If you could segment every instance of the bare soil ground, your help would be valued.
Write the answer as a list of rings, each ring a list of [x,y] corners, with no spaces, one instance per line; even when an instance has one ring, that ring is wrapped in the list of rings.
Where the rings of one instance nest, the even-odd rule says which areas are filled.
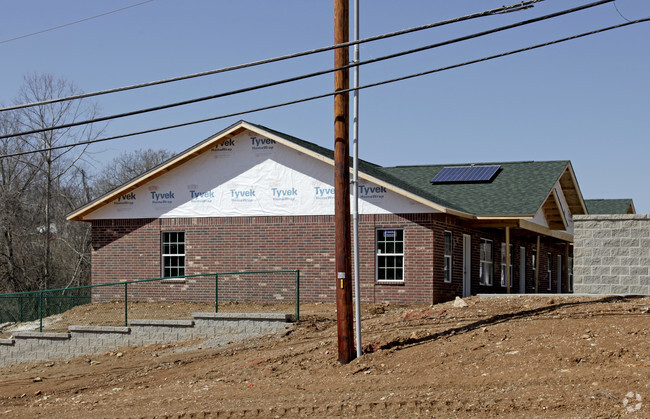
[[[68,361],[0,367],[0,416],[11,417],[359,417],[633,417],[650,417],[650,297],[638,298],[607,297],[596,299],[569,297],[523,297],[491,299],[474,297],[465,300],[469,307],[454,307],[453,302],[429,306],[368,306],[363,308],[364,355],[344,366],[338,362],[334,305],[302,305],[300,322],[283,335],[265,336],[219,348],[197,346],[200,342],[121,348],[109,353],[83,357]]]

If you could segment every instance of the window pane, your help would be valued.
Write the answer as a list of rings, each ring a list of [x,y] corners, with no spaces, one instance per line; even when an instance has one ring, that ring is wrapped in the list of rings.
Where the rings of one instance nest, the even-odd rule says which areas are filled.
[[[452,240],[451,233],[449,232],[445,232],[444,241],[445,241],[444,246],[444,251],[446,255],[451,255],[452,251]]]

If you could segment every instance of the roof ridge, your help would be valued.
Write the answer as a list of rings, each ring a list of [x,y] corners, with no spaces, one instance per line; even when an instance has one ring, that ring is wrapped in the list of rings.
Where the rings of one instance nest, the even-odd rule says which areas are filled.
[[[438,167],[442,166],[446,167],[459,166],[484,165],[492,165],[515,164],[544,163],[566,163],[571,160],[543,160],[539,161],[531,160],[523,160],[521,161],[512,161],[490,162],[476,162],[454,163],[446,163],[424,164],[405,165],[389,166],[384,168],[398,168],[421,167]]]

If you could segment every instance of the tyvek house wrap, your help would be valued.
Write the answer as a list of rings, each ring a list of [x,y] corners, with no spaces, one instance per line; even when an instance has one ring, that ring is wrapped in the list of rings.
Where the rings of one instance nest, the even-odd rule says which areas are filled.
[[[334,171],[331,165],[301,152],[251,132],[247,131],[225,141],[212,149],[142,186],[117,198],[112,202],[85,216],[83,220],[102,219],[158,218],[269,216],[304,215],[334,215]],[[409,213],[425,213],[438,212],[432,208],[402,196],[382,186],[366,181],[359,181],[359,213],[364,214]]]

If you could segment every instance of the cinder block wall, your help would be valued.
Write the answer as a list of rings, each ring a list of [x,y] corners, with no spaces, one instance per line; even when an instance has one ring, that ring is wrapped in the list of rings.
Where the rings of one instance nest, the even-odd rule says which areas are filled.
[[[579,293],[608,294],[641,294],[650,295],[650,214],[636,214],[634,215],[584,215],[574,216],[574,292]]]
[[[0,367],[28,362],[38,362],[70,359],[84,355],[96,354],[127,347],[152,344],[173,343],[195,339],[215,338],[222,344],[265,334],[271,334],[283,331],[290,327],[293,320],[291,315],[276,313],[193,313],[194,320],[133,320],[128,327],[94,326],[70,326],[67,333],[55,333],[27,331],[17,332],[9,339],[0,339]]]

